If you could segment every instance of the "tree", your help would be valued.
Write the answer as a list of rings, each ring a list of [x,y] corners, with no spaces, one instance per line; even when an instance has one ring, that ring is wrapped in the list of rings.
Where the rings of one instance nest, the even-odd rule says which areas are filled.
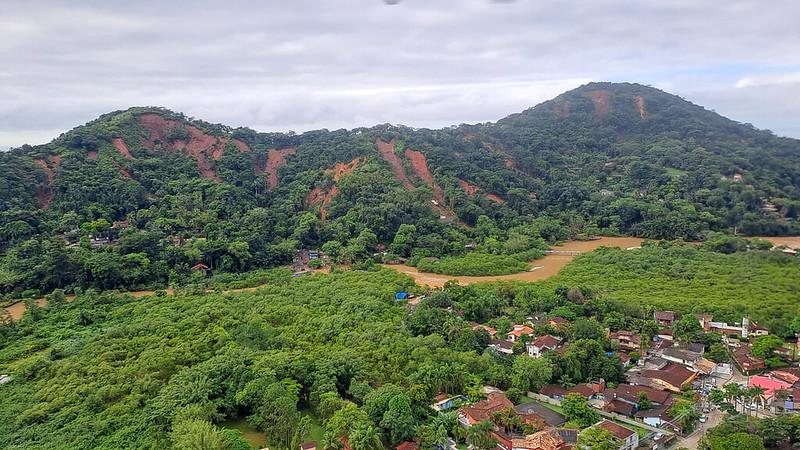
[[[568,393],[561,404],[565,416],[568,422],[573,422],[582,428],[590,426],[598,421],[600,417],[597,411],[590,406],[587,399],[580,394],[576,393]]]
[[[679,398],[675,402],[668,411],[668,414],[673,418],[673,422],[679,426],[683,431],[685,433],[690,432],[693,428],[696,422],[700,418],[700,414],[698,411],[694,402],[687,399]]]
[[[578,436],[577,448],[596,450],[616,450],[621,447],[621,442],[612,434],[607,430],[600,427],[595,426],[584,429]]]
[[[745,432],[739,432],[724,436],[714,436],[706,439],[706,444],[709,450],[765,450],[765,446],[761,437]]]
[[[673,328],[674,329],[675,337],[686,342],[693,342],[700,338],[703,333],[703,329],[698,319],[691,315],[685,315],[677,322],[676,322]]]
[[[553,368],[551,362],[545,358],[533,358],[523,355],[515,357],[512,367],[512,383],[514,387],[525,392],[531,391],[537,392],[546,384],[550,381],[553,373]]]
[[[176,423],[170,435],[174,447],[178,450],[227,450],[228,446],[228,441],[224,433],[208,421],[196,419],[192,419]]]
[[[387,432],[390,441],[395,445],[405,440],[414,436],[416,422],[411,409],[411,402],[407,395],[397,395],[389,401],[388,408],[384,414],[379,426]]]
[[[725,345],[718,343],[713,343],[705,353],[705,357],[716,363],[724,363],[729,361],[727,349]]]
[[[427,450],[435,450],[447,447],[448,439],[448,434],[444,425],[439,423],[434,422],[429,424],[422,425],[417,428],[416,433],[420,440],[420,448]]]
[[[484,421],[470,426],[466,431],[466,442],[479,450],[492,450],[496,447],[497,442],[490,433],[494,430],[494,424],[489,421]]]
[[[652,408],[652,403],[649,399],[646,393],[647,392],[640,392],[640,393],[638,397],[638,408],[641,410],[647,410]]]
[[[780,337],[774,335],[758,336],[753,342],[751,350],[754,356],[764,359],[768,358],[772,355],[774,351],[782,346],[784,342]]]

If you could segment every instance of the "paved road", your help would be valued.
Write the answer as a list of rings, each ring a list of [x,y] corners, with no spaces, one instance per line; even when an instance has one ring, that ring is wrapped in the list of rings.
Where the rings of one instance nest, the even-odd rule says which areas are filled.
[[[691,450],[697,449],[700,439],[704,436],[708,429],[718,425],[723,421],[725,414],[721,411],[716,409],[705,415],[709,418],[706,423],[698,423],[698,428],[691,434],[683,438],[678,439],[676,447],[684,447]]]

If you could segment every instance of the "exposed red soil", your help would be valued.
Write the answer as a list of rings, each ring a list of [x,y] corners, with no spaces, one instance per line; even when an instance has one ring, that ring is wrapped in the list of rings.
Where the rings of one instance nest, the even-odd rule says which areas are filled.
[[[586,93],[586,94],[593,102],[596,115],[604,115],[610,112],[611,108],[611,92],[607,90],[594,90]]]
[[[477,194],[482,190],[477,186],[472,184],[464,180],[459,179],[458,183],[461,188],[468,196],[473,196]],[[495,194],[489,193],[484,195],[489,199],[497,203],[504,204],[505,200],[501,197]]]
[[[463,139],[466,141],[473,141],[476,136],[476,134],[471,132],[466,132],[465,134],[464,132]]]
[[[134,159],[128,147],[122,138],[117,137],[112,139],[112,143],[113,145],[120,155],[127,159]]]
[[[96,160],[98,155],[98,152],[95,150],[91,150],[87,152],[87,158],[90,160]]]
[[[466,194],[470,196],[474,196],[476,194],[480,191],[479,187],[468,182],[464,180],[459,179],[458,183],[461,188]]]
[[[640,95],[636,95],[634,99],[634,102],[638,112],[639,112],[641,119],[645,119],[647,115],[647,112],[645,108],[645,102],[644,98]]]
[[[500,204],[504,204],[506,202],[505,199],[504,199],[499,196],[495,194],[489,193],[490,194],[486,194],[486,197],[491,200],[495,202]]]
[[[271,149],[268,153],[266,166],[264,170],[267,174],[267,186],[268,190],[273,189],[279,185],[278,172],[277,174],[279,168],[285,166],[287,163],[286,159],[287,157],[296,153],[296,148],[291,148],[277,149]]]
[[[170,151],[185,153],[192,157],[196,162],[201,175],[205,178],[220,182],[221,180],[215,172],[212,161],[218,160],[223,155],[228,139],[211,135],[196,127],[179,121],[165,118],[159,114],[147,113],[139,117],[140,124],[148,131],[148,137],[144,145],[150,150],[154,150],[157,143],[161,143],[163,149]],[[168,137],[171,131],[177,127],[185,127],[189,134],[188,141],[176,140],[170,143]],[[249,149],[244,142],[233,140],[234,143],[240,151],[245,148]]]
[[[484,143],[484,146],[494,152],[504,157],[504,164],[506,168],[514,170],[516,169],[516,165],[513,159],[510,154],[503,149],[500,145],[496,144],[488,143]]]
[[[380,139],[376,139],[376,145],[383,159],[388,162],[395,177],[397,179],[402,183],[405,188],[410,190],[414,188],[413,184],[407,176],[401,160],[395,152],[395,140],[393,139],[388,142],[385,142]]]
[[[47,187],[37,187],[36,196],[41,208],[46,210],[52,202],[54,194],[52,190],[55,174],[61,163],[61,155],[52,155],[46,160],[36,158],[35,163],[41,167],[45,174],[47,179]]]
[[[325,222],[327,218],[327,207],[338,193],[338,183],[342,177],[351,173],[362,163],[364,162],[365,158],[357,158],[348,163],[336,163],[333,168],[326,170],[326,173],[331,174],[334,182],[333,186],[329,190],[325,191],[318,187],[313,188],[308,194],[305,201],[309,205],[320,205],[320,217],[322,222]]]
[[[553,104],[553,110],[556,116],[562,118],[567,117],[569,114],[570,106],[568,100],[564,100]]]
[[[425,155],[417,150],[405,149],[405,156],[410,162],[414,173],[426,183],[433,191],[433,198],[442,206],[445,202],[445,198],[443,190],[436,184],[431,173]]]

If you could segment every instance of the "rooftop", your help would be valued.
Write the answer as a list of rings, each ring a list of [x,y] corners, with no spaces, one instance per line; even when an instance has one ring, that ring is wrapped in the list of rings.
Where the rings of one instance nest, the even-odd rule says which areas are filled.
[[[635,432],[614,422],[608,420],[604,420],[596,425],[607,430],[613,435],[619,439],[624,440],[636,433]]]

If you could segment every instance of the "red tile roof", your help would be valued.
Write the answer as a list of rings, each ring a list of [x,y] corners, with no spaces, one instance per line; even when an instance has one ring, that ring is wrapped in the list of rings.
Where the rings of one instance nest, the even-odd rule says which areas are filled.
[[[696,373],[689,370],[680,365],[672,363],[670,363],[660,370],[643,370],[641,373],[644,377],[665,382],[679,389],[684,385],[696,377]]]
[[[538,337],[532,341],[531,345],[541,348],[547,347],[552,349],[557,347],[561,341],[560,339],[551,335],[544,335]]]
[[[624,415],[629,416],[633,416],[636,405],[620,400],[615,399],[607,402],[603,407],[603,411],[608,412],[613,412]]]
[[[507,334],[512,335],[513,335],[517,337],[521,337],[523,335],[529,335],[533,333],[534,331],[532,328],[526,325],[514,325],[513,329]]]
[[[619,439],[624,440],[635,433],[635,432],[616,423],[608,420],[604,420],[597,425],[607,430],[613,435]]]
[[[673,397],[670,392],[658,390],[647,386],[624,384],[620,384],[614,389],[608,388],[602,393],[607,401],[616,398],[620,398],[631,402],[638,403],[640,395],[643,391],[651,402],[666,405],[673,403]]]
[[[512,440],[514,449],[537,450],[559,450],[565,448],[565,442],[556,428],[551,428],[523,437],[525,438],[516,438]]]
[[[477,423],[490,419],[492,414],[507,408],[513,408],[513,404],[503,393],[491,393],[488,398],[472,405],[463,407],[461,411],[463,414],[471,424]]]

